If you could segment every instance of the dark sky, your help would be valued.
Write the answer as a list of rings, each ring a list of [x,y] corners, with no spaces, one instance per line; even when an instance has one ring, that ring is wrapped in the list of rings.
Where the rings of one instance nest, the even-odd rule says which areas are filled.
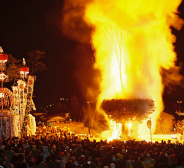
[[[85,95],[83,94],[87,83],[91,83],[90,78],[91,70],[84,70],[87,67],[92,67],[92,60],[91,62],[92,52],[90,47],[88,44],[85,46],[73,40],[67,39],[63,34],[60,26],[62,18],[62,14],[61,12],[63,5],[63,0],[0,0],[0,43],[5,53],[7,53],[18,59],[27,58],[27,53],[33,50],[40,50],[45,51],[46,55],[42,61],[46,64],[48,70],[37,74],[37,78],[34,89],[35,99],[35,103],[42,104],[46,104],[54,97],[58,102],[60,97],[70,98],[71,96],[76,94],[81,102],[85,102]],[[165,111],[173,114],[178,107],[177,100],[183,100],[183,107],[181,103],[181,109],[184,109],[184,90],[177,86],[170,89],[166,89],[164,95],[164,102],[166,106]],[[177,37],[177,41],[175,44],[178,57],[178,65],[184,61],[183,56],[184,58],[184,27],[179,32],[174,30],[173,32]],[[76,70],[78,67],[80,74],[84,74],[88,76],[87,82],[81,85],[80,81],[76,76]],[[179,8],[180,16],[184,19],[184,4],[182,3]],[[75,49],[77,48],[81,51],[84,47],[89,49],[81,53]],[[184,74],[184,70],[182,67],[181,74]],[[85,55],[85,58],[78,55]],[[84,65],[87,61],[86,67]],[[3,85],[6,87],[8,84]]]
[[[48,70],[38,73],[34,89],[35,89],[34,93],[37,98],[41,96],[43,103],[49,99],[53,97],[58,99],[61,97],[69,98],[75,94],[79,94],[78,88],[78,82],[77,82],[74,74],[75,66],[75,62],[72,55],[74,51],[76,46],[76,42],[68,39],[63,35],[61,30],[58,24],[61,22],[62,17],[61,12],[63,1],[61,0],[30,0],[32,1],[16,0],[1,0],[0,3],[0,45],[3,48],[4,52],[10,54],[14,57],[18,59],[26,58],[28,56],[27,53],[33,50],[41,50],[46,52],[45,57],[42,61],[46,65]]]

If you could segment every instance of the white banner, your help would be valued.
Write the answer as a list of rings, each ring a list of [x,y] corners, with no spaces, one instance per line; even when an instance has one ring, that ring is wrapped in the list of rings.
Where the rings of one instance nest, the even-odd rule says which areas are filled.
[[[22,132],[27,134],[27,124],[29,119],[30,109],[31,111],[32,99],[33,90],[34,82],[34,78],[33,76],[29,76],[28,78],[27,87],[27,101],[25,113],[23,125],[22,130]]]
[[[14,136],[16,137],[19,137],[21,133],[20,117],[19,112],[19,99],[18,86],[12,86],[14,98],[14,113],[13,124],[14,130],[13,128],[14,132]]]
[[[18,90],[18,86],[12,86],[14,98],[14,113],[15,115],[19,115],[19,99]]]
[[[20,137],[21,135],[20,121],[20,115],[14,115],[13,120],[13,124],[14,136],[16,137]]]
[[[25,82],[23,80],[19,80],[17,81],[18,85],[19,97],[19,101],[20,115],[20,125],[24,124],[23,123],[24,115],[24,90]]]
[[[25,116],[26,107],[27,101],[27,93],[24,93],[24,103],[23,116]],[[23,119],[24,119],[24,118],[23,117]]]
[[[36,131],[36,126],[35,117],[30,114],[29,115],[29,126],[31,130],[30,136],[31,135],[35,135]]]

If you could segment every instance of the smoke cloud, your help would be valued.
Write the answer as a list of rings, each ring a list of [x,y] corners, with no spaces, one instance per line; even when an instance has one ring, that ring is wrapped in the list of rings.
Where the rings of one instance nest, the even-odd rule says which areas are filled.
[[[64,5],[62,11],[63,16],[62,21],[62,32],[69,38],[80,42],[81,43],[89,43],[90,41],[91,28],[83,21],[84,11],[85,13],[85,6],[92,0],[76,0],[78,1],[72,0],[65,0],[64,3]]]

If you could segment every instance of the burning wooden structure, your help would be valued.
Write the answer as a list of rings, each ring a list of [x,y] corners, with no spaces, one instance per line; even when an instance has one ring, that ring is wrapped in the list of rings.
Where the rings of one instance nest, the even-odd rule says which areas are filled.
[[[146,119],[149,115],[155,111],[155,103],[153,100],[149,99],[113,99],[111,100],[103,100],[101,107],[106,113],[108,115],[115,120],[118,121],[123,119],[125,121],[131,121],[135,120],[141,122],[141,121]]]

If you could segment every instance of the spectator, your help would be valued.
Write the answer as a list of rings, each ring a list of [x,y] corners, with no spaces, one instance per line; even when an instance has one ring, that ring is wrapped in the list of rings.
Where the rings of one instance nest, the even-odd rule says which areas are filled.
[[[8,168],[6,164],[7,158],[6,159],[5,155],[0,154],[0,168]]]
[[[14,165],[14,167],[17,167],[19,163],[18,161],[18,157],[15,153],[15,155],[13,155],[10,163]]]
[[[48,151],[48,147],[46,146],[43,147],[43,152],[41,154],[43,155],[43,159],[45,163],[46,159],[49,155]]]
[[[61,166],[57,160],[56,161],[56,156],[54,154],[50,156],[51,158],[50,162],[48,163],[48,167],[51,168],[61,168]]]
[[[138,160],[138,157],[139,156],[135,155],[133,160],[132,163],[133,168],[144,168],[142,162]]]
[[[173,161],[173,157],[174,156],[170,155],[167,161],[164,163],[163,168],[175,168],[176,166],[175,162]]]
[[[24,154],[18,154],[18,159],[17,157],[18,162],[17,166],[14,168],[21,168],[19,167],[24,168],[22,167],[28,168],[29,167],[27,163],[25,162],[25,158]]]
[[[65,168],[65,162],[60,158],[62,157],[57,157],[57,160],[61,167],[61,168]],[[76,164],[76,166],[77,166],[77,165]]]
[[[15,156],[15,152],[13,151],[12,150],[12,146],[9,145],[8,148],[7,153],[6,151],[5,155],[7,159],[7,163],[10,163],[13,156],[14,154]]]
[[[36,162],[35,163],[35,168],[48,168],[47,164],[43,162],[43,155],[39,155]]]

